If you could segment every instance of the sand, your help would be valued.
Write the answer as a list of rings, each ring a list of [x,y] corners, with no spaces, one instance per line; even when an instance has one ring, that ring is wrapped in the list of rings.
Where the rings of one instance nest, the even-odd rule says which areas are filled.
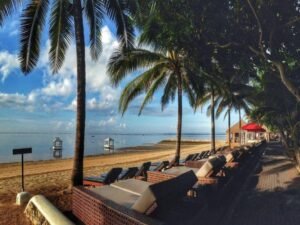
[[[54,204],[63,211],[70,211],[71,207],[71,193],[69,188],[72,165],[72,159],[63,159],[59,160],[54,160],[30,162],[25,163],[25,190],[33,195],[38,194],[43,194]],[[96,176],[116,166],[120,167],[139,166],[144,162],[149,161],[156,162],[164,159],[169,160],[174,157],[176,145],[175,141],[164,141],[151,146],[141,146],[124,149],[120,152],[113,154],[97,156],[89,156],[84,159],[84,175],[89,176],[93,175]],[[0,164],[0,224],[7,225],[13,224],[24,225],[30,224],[26,219],[23,213],[25,207],[15,206],[15,199],[16,195],[20,190],[21,185],[20,172],[20,164],[16,163],[9,163],[5,164]],[[191,153],[195,153],[210,149],[210,142],[187,141],[182,143],[182,147],[181,154],[182,158]],[[218,142],[216,146],[222,146],[225,142]]]

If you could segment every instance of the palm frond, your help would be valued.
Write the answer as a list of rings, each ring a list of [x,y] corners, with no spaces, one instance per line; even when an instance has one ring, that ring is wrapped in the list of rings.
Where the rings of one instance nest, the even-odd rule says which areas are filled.
[[[160,67],[155,67],[150,69],[139,75],[125,86],[121,95],[119,102],[119,110],[122,114],[123,115],[127,109],[129,104],[134,98],[148,89],[151,85],[154,79],[155,80],[160,75],[159,71]]]
[[[146,50],[142,49],[136,49],[128,51],[124,51],[119,49],[114,52],[110,59],[107,67],[107,71],[110,77],[110,79],[113,85],[118,85],[125,76],[127,74],[135,71],[139,69],[145,69],[152,66],[162,63],[167,63],[163,55]]]
[[[206,114],[209,118],[211,115],[211,111],[212,105],[210,104],[207,108]]]
[[[192,87],[193,86],[189,84],[191,83],[184,82],[182,83],[183,89],[183,91],[186,95],[190,105],[195,111],[196,108],[197,94]]]
[[[114,21],[116,25],[117,29],[117,34],[118,38],[121,43],[121,47],[126,49],[129,48],[133,48],[134,44],[134,30],[132,22],[130,19],[129,15],[129,11],[127,3],[127,1],[121,0],[103,0],[105,9],[107,10],[107,13],[108,17]]]
[[[13,14],[12,13],[18,9],[18,7],[22,5],[23,0],[1,0],[0,3],[0,26],[4,25],[3,24],[4,19],[9,16]]]
[[[139,111],[139,114],[140,116],[146,104],[148,104],[152,99],[154,94],[160,87],[164,85],[166,77],[166,73],[165,69],[163,69],[160,71],[160,75],[152,82],[152,84],[149,89],[148,89],[145,97]]]
[[[90,32],[89,36],[90,40],[90,53],[93,60],[97,60],[102,51],[101,32],[101,30],[104,12],[103,9],[103,1],[101,0],[88,0],[86,1],[85,10],[85,14],[89,23]]]
[[[23,11],[21,17],[21,47],[19,55],[19,59],[21,64],[21,70],[27,75],[35,66],[38,60],[40,51],[40,39],[45,21],[46,16],[49,3],[49,0],[32,0]]]
[[[170,73],[168,77],[167,83],[166,83],[163,94],[161,98],[161,103],[162,111],[170,101],[174,101],[175,99],[177,87],[177,80],[175,79],[176,75],[174,73]]]
[[[225,110],[228,106],[230,103],[231,102],[227,101],[227,99],[224,99],[220,100],[216,108],[216,118],[220,118],[219,117],[224,110],[225,112]]]
[[[49,35],[51,42],[50,50],[49,51],[49,55],[51,67],[53,73],[57,73],[61,67],[63,63],[65,58],[65,54],[70,42],[72,35],[72,17],[68,10],[69,2],[62,0],[54,0],[51,11],[50,20],[50,28]]]

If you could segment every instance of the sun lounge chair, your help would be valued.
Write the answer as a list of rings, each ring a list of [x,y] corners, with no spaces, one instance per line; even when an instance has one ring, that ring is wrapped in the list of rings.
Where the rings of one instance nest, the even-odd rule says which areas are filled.
[[[222,170],[225,164],[226,164],[226,160],[224,156],[216,157],[217,156],[214,157],[209,159],[205,161],[205,162],[201,167],[200,169],[196,168],[192,168],[184,166],[177,167],[173,167],[170,169],[166,170],[162,172],[150,171],[147,172],[148,176],[148,182],[153,183],[161,182],[161,181],[170,179],[188,171],[192,170],[194,172],[198,179],[198,184],[202,185],[205,184],[213,184],[218,185],[219,181],[224,175],[223,171]]]
[[[135,175],[136,178],[139,179],[146,179],[147,177],[147,172],[149,169],[151,165],[151,162],[146,162],[144,163],[143,163],[141,167],[139,169]]]
[[[203,156],[202,159],[204,158],[208,158],[210,156],[209,151],[205,151]]]
[[[100,175],[99,177],[84,177],[83,181],[83,185],[88,186],[100,186],[109,184],[114,182],[118,177],[122,171],[122,168],[112,168],[108,173]]]
[[[163,224],[150,216],[155,215],[162,210],[170,210],[175,200],[179,199],[184,197],[197,181],[197,179],[194,174],[190,171],[172,179],[160,183],[152,184],[144,181],[131,179],[122,181],[106,186],[96,188],[88,189],[81,187],[74,187],[72,194],[72,213],[86,225],[92,225],[96,224],[101,225],[121,225],[126,224],[128,225]]]
[[[164,161],[160,162],[157,163],[153,164],[152,164],[149,170],[154,171],[161,171],[165,169],[169,165],[169,161]]]
[[[173,167],[174,166],[176,166],[175,158],[174,158],[171,160],[170,161],[168,166],[166,166],[166,169],[169,169]]]
[[[118,180],[121,180],[133,178],[136,174],[138,170],[138,168],[136,167],[131,167],[127,169],[122,171],[120,175],[118,176]]]
[[[197,160],[197,159],[200,154],[201,153],[198,153],[194,154],[194,155],[190,160],[192,161]]]
[[[205,151],[202,151],[198,156],[196,159],[197,160],[201,160],[204,156],[206,153]]]
[[[180,164],[183,164],[187,161],[192,160],[192,158],[196,155],[194,154],[190,154],[188,155],[187,155],[185,159],[180,160]],[[175,160],[175,159],[174,158],[174,160]]]

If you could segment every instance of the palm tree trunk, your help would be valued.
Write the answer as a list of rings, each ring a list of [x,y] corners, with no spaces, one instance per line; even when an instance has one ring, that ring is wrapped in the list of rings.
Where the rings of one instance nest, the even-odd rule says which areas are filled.
[[[214,154],[216,149],[215,136],[215,99],[213,98],[215,98],[214,94],[215,96],[213,85],[211,85],[211,150],[212,150]]]
[[[179,164],[180,157],[181,141],[182,123],[182,80],[181,75],[182,74],[178,73],[178,115],[177,132],[177,140],[176,151],[175,160],[176,164]]]
[[[239,106],[238,110],[239,116],[239,139],[240,147],[242,142],[242,138],[241,133],[242,135],[241,126],[242,126],[241,123],[241,110]]]
[[[231,146],[231,118],[230,114],[231,108],[229,105],[228,110],[228,142],[230,148]]]
[[[73,7],[73,12],[75,28],[76,50],[77,56],[77,108],[76,123],[75,150],[73,162],[72,176],[71,178],[72,186],[82,185],[83,175],[83,168],[84,146],[85,122],[85,100],[86,94],[85,88],[86,84],[85,63],[85,47],[82,12],[81,0],[74,0]]]

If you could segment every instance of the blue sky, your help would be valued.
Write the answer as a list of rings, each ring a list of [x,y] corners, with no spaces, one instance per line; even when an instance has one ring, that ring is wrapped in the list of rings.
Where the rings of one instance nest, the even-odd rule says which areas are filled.
[[[59,73],[52,75],[49,68],[48,53],[49,48],[48,31],[46,26],[42,40],[40,58],[36,69],[26,76],[20,72],[18,59],[19,37],[19,15],[6,19],[4,25],[0,30],[0,132],[75,132],[76,80],[76,55],[74,42],[72,42],[67,53],[65,61]],[[118,100],[124,85],[135,76],[130,74],[118,87],[112,87],[106,73],[106,64],[111,54],[118,45],[117,41],[114,35],[114,28],[111,22],[107,21],[102,29],[103,52],[98,62],[93,62],[90,57],[88,47],[88,40],[86,46],[87,90],[87,111],[86,132],[92,133],[175,133],[177,124],[177,107],[176,100],[162,112],[160,105],[160,90],[155,96],[151,104],[147,106],[141,116],[137,115],[143,95],[133,101],[128,110],[123,117],[118,113]],[[195,113],[189,106],[184,97],[183,110],[183,133],[210,133],[210,118],[206,116],[206,108]],[[224,133],[227,126],[227,120],[224,120],[224,116],[220,116],[217,122],[217,133]],[[232,113],[232,123],[238,122],[237,113]]]

